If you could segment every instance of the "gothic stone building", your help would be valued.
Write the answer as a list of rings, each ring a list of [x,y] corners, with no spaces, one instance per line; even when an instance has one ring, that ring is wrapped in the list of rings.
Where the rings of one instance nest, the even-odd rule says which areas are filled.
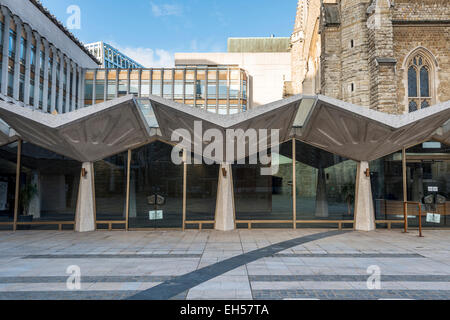
[[[388,113],[403,114],[450,100],[450,0],[299,0],[294,30],[291,39],[292,67],[292,82],[287,87],[287,95],[300,93],[321,94]]]

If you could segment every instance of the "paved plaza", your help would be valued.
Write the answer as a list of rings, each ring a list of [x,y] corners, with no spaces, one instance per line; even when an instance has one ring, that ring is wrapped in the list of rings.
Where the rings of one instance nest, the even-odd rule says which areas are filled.
[[[417,231],[411,230],[407,235],[398,230],[379,230],[372,232],[338,231],[319,229],[301,229],[297,230],[240,230],[229,232],[207,231],[147,231],[137,232],[111,231],[84,233],[45,231],[0,232],[0,299],[227,299],[450,299],[450,230],[424,230],[425,238],[417,238]],[[69,273],[80,270],[80,289],[75,286],[77,277]],[[379,290],[376,281],[367,282],[368,278],[377,280],[378,270],[380,274]]]

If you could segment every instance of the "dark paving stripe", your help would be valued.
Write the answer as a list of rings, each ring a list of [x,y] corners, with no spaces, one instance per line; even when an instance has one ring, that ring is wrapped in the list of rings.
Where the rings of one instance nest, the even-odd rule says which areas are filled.
[[[285,282],[294,281],[346,281],[365,282],[370,275],[250,275],[248,279],[252,282],[264,282],[287,281]],[[416,282],[450,282],[450,275],[381,275],[381,281],[393,281],[397,282],[401,281]]]
[[[100,283],[104,282],[115,283],[122,283],[145,282],[162,282],[170,280],[174,278],[174,276],[82,276],[81,279],[82,282],[91,283],[91,282]],[[11,283],[64,283],[68,280],[68,276],[45,276],[43,277],[0,277],[0,284]]]
[[[294,299],[309,299],[332,300],[367,300],[390,299],[402,299],[425,300],[450,300],[450,290],[257,290],[253,291],[254,300],[271,300]]]
[[[0,292],[0,300],[123,300],[137,293],[139,291],[127,291],[116,290],[112,291],[16,291]]]
[[[282,242],[233,257],[181,276],[177,277],[172,280],[163,283],[133,296],[129,299],[136,300],[168,300],[188,290],[225,273],[247,264],[265,257],[268,257],[287,249],[306,243],[329,237],[346,233],[350,231],[327,231],[329,232],[318,233]]]
[[[284,254],[283,253],[272,255],[275,257],[290,257],[313,258],[426,258],[419,254],[401,253],[397,254],[383,253],[369,253],[371,254],[366,253],[346,254],[347,253],[339,254]]]
[[[201,254],[50,254],[46,255],[30,255],[22,257],[22,259],[140,259],[179,258],[201,258]]]

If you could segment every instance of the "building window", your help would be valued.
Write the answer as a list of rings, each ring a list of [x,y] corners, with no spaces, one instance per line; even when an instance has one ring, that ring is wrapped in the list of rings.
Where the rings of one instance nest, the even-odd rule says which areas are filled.
[[[408,109],[410,113],[420,109],[428,107],[432,104],[432,96],[431,91],[433,66],[428,57],[423,52],[419,52],[412,56],[408,64],[407,74],[408,88]]]
[[[16,42],[16,33],[12,30],[10,28],[9,41],[9,57],[14,58]]]

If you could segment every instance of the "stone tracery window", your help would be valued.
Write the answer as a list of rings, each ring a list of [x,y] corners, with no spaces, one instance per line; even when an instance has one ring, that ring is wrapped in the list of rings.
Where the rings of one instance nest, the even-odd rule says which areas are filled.
[[[431,85],[431,81],[432,65],[425,55],[421,52],[414,55],[412,59],[410,59],[408,66],[407,78],[408,80],[408,104],[409,112],[428,107],[432,104]]]

